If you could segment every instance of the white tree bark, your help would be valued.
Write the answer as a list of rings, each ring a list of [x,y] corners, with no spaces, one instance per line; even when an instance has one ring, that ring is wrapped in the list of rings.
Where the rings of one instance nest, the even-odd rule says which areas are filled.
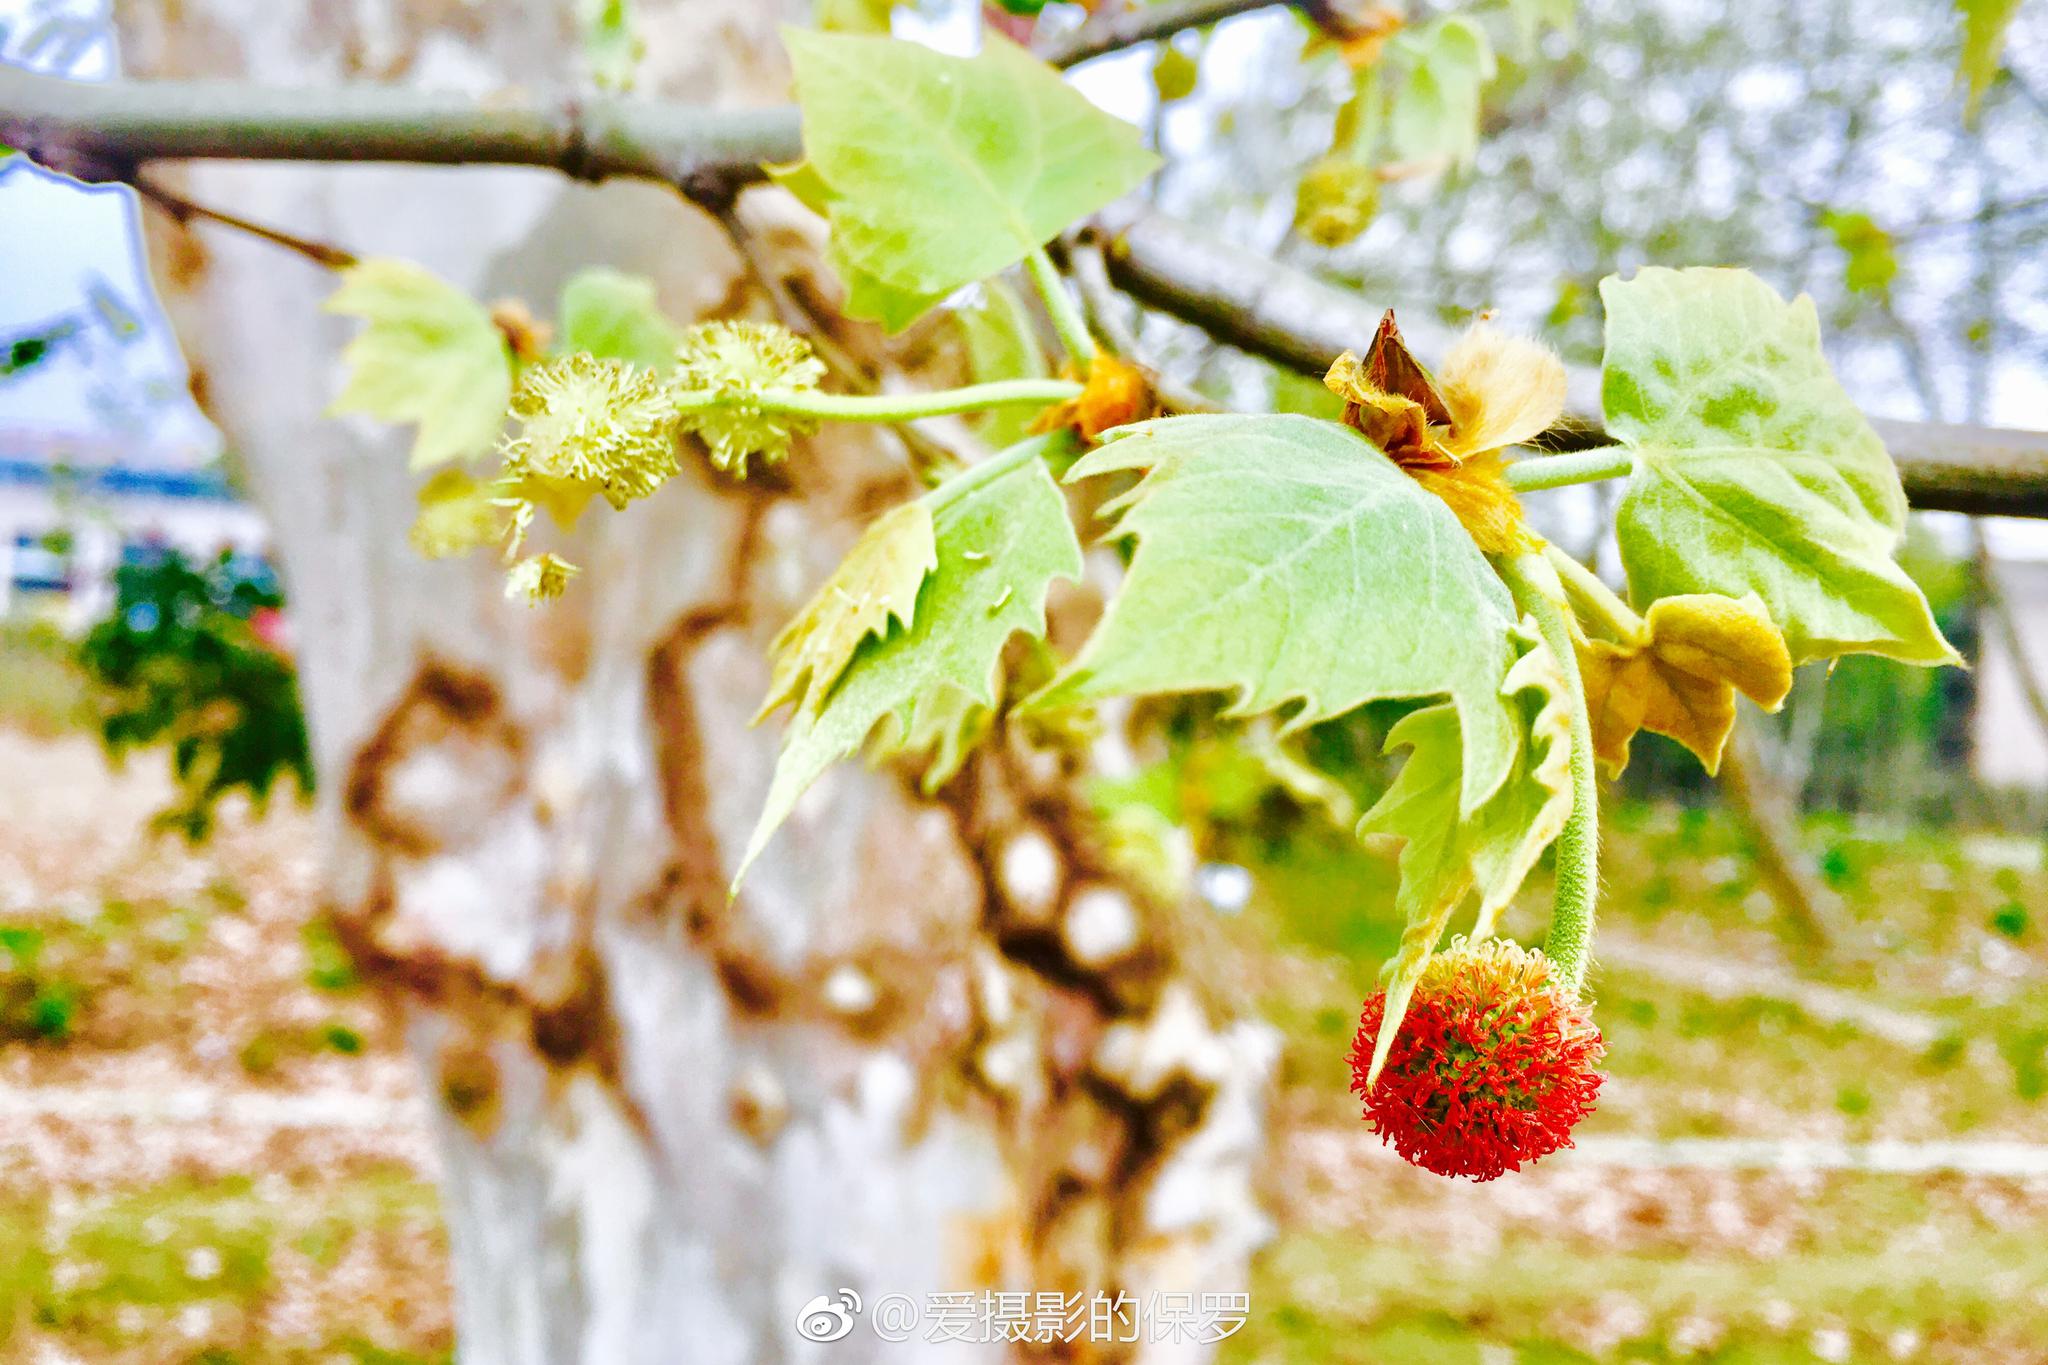
[[[701,474],[620,515],[589,514],[569,552],[586,569],[568,600],[540,612],[504,603],[492,562],[426,563],[406,547],[415,480],[404,468],[408,433],[323,415],[352,325],[319,310],[334,280],[299,257],[204,226],[159,237],[156,270],[207,408],[222,426],[274,528],[292,604],[331,849],[330,907],[367,975],[404,1015],[435,1100],[463,1358],[492,1365],[701,1361],[1205,1358],[1187,1344],[1029,1348],[880,1342],[866,1323],[835,1345],[806,1344],[794,1330],[802,1304],[847,1285],[864,1296],[987,1290],[1070,1292],[1238,1291],[1264,1223],[1250,1194],[1271,1046],[1183,969],[1174,915],[1104,868],[1057,758],[1011,743],[977,760],[937,805],[915,802],[899,776],[848,769],[822,781],[730,906],[723,887],[766,789],[776,728],[745,725],[764,688],[763,643],[849,542],[854,514],[907,491],[885,437],[828,432],[796,453],[793,494],[769,495]],[[207,167],[184,182],[191,197],[358,252],[411,257],[487,299],[521,296],[544,315],[569,272],[599,262],[650,275],[678,318],[759,305],[718,225],[655,186],[574,187],[539,172]],[[564,86],[576,51],[566,4],[390,0],[130,0],[121,14],[128,71],[138,76],[251,75],[276,83],[390,78],[470,91]],[[783,94],[774,4],[753,0],[642,3],[653,41],[646,77],[660,93],[732,102]]]

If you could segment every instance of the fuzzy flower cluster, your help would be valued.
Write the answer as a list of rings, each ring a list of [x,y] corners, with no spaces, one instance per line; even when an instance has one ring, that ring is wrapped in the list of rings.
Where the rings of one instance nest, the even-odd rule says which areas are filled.
[[[1603,1078],[1595,1069],[1606,1048],[1587,1008],[1552,985],[1545,956],[1505,940],[1488,940],[1478,944],[1460,943],[1429,961],[1376,1084],[1367,1084],[1374,1043],[1385,1011],[1385,991],[1366,1000],[1352,1050],[1353,1090],[1363,1102],[1365,1119],[1405,1160],[1439,1174],[1488,1181],[1571,1144],[1570,1132],[1593,1108]]]
[[[532,363],[522,372],[510,405],[515,429],[500,442],[501,469],[485,481],[451,469],[423,486],[411,540],[423,555],[438,558],[501,542],[508,564],[507,595],[536,604],[560,596],[578,568],[553,553],[519,557],[541,510],[562,527],[572,526],[591,499],[600,496],[617,510],[649,496],[681,472],[681,439],[686,432],[701,437],[718,467],[743,478],[750,455],[775,463],[786,455],[792,440],[816,425],[804,417],[764,410],[763,394],[778,394],[782,402],[816,390],[825,370],[805,341],[782,328],[753,322],[710,322],[685,332],[671,373],[580,352]]]
[[[691,329],[678,349],[674,382],[679,389],[718,395],[716,406],[688,409],[679,414],[683,427],[703,439],[715,466],[744,478],[749,457],[757,454],[770,464],[784,459],[794,438],[816,431],[817,421],[784,413],[765,412],[755,396],[768,389],[815,391],[826,370],[807,342],[782,327],[751,321],[710,322]]]

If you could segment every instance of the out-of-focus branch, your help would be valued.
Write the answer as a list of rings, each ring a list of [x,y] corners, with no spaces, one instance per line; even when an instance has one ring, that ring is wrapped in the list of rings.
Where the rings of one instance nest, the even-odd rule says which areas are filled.
[[[1106,11],[1040,48],[1039,55],[1055,66],[1069,67],[1140,44],[1171,37],[1180,32],[1259,10],[1279,7],[1283,0],[1161,0],[1138,8]],[[1316,5],[1300,4],[1313,13]]]
[[[0,64],[0,141],[55,169],[86,179],[129,180],[135,167],[152,160],[207,159],[529,165],[592,181],[619,175],[663,180],[697,196],[760,179],[762,162],[792,160],[802,155],[799,122],[794,108],[730,110],[602,97],[540,102],[480,102],[469,96],[364,84],[284,89],[232,81],[73,82]]]
[[[194,220],[209,221],[264,240],[303,256],[327,269],[344,270],[357,264],[357,257],[344,249],[293,234],[191,201],[143,176],[137,175],[130,181],[140,197],[157,207],[182,226]]]
[[[0,140],[60,170],[90,178],[131,180],[139,166],[155,160],[211,159],[531,165],[587,179],[627,176],[663,181],[712,206],[762,176],[761,164],[800,156],[800,124],[795,109],[725,110],[608,98],[553,104],[478,104],[463,98],[381,87],[279,90],[240,84],[189,82],[73,83],[0,65]],[[1112,282],[1141,301],[1200,326],[1222,341],[1309,374],[1321,374],[1340,351],[1369,342],[1380,311],[1357,295],[1199,232],[1158,212],[1123,207],[1103,217]],[[2048,434],[1943,424],[1873,422],[1890,449],[1911,501],[1923,509],[2048,518]],[[1559,450],[1605,443],[1598,421],[1568,417],[1544,442]],[[1599,406],[1590,375],[1574,376],[1571,412],[1585,414]],[[1407,328],[1430,350],[1423,327]]]
[[[1215,240],[1163,214],[1122,208],[1104,218],[1110,238],[1105,255],[1112,281],[1144,303],[1198,325],[1219,340],[1306,374],[1321,375],[1339,352],[1368,343],[1381,311],[1360,297],[1302,272]],[[1894,458],[1910,501],[1919,509],[2048,518],[2048,432],[1875,419],[1872,424]],[[1608,441],[1597,419],[1576,415],[1553,429],[1544,443],[1561,450],[1599,445]],[[1598,410],[1597,378],[1582,372],[1573,376],[1571,411],[1582,415]],[[1433,348],[1426,326],[1403,327],[1425,352]]]

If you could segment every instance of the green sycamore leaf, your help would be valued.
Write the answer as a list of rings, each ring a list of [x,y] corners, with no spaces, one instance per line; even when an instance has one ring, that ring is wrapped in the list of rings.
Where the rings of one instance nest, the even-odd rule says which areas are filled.
[[[580,0],[579,6],[583,51],[593,82],[601,91],[624,92],[631,88],[639,62],[645,56],[646,44],[638,29],[630,0]]]
[[[1832,235],[1836,244],[1845,254],[1844,281],[1846,288],[1854,293],[1886,294],[1901,270],[1894,237],[1866,212],[1828,209],[1820,214],[1820,225]]]
[[[1158,163],[1136,129],[1097,109],[1050,67],[995,33],[986,34],[979,56],[950,57],[904,41],[785,28],[803,120],[806,167],[794,184],[786,172],[782,183],[831,220],[831,259],[849,285],[848,313],[899,330],[955,290],[1015,264],[1075,221],[1105,206],[1141,181]]]
[[[1019,292],[1001,277],[982,281],[975,299],[954,311],[965,341],[971,381],[977,383],[1016,378],[1046,378],[1051,371],[1031,317]],[[992,447],[1001,448],[1023,439],[1036,416],[1029,408],[1014,406],[997,408],[970,419],[973,430]]]
[[[360,317],[368,323],[342,352],[348,380],[330,407],[330,413],[364,412],[390,422],[418,422],[410,466],[420,469],[489,452],[500,433],[511,397],[513,370],[509,345],[485,308],[419,265],[403,260],[375,257],[343,271],[342,285],[325,303],[327,311]]]
[[[1553,657],[1528,625],[1520,632],[1527,648],[1501,685],[1525,734],[1508,779],[1478,810],[1460,816],[1461,740],[1458,713],[1452,705],[1435,705],[1411,713],[1391,727],[1384,747],[1388,753],[1405,746],[1411,751],[1394,781],[1358,823],[1360,838],[1399,841],[1400,885],[1395,902],[1406,924],[1398,952],[1385,969],[1387,1000],[1368,1078],[1375,1080],[1396,1035],[1416,985],[1458,906],[1476,889],[1481,898],[1474,938],[1490,937],[1501,914],[1571,814],[1568,688]]]
[[[1600,286],[1607,312],[1603,399],[1608,431],[1631,448],[1635,465],[1617,516],[1618,538],[1632,598],[1638,606],[1681,593],[1758,594],[1783,633],[1795,663],[1868,651],[1918,665],[1958,662],[1919,589],[1890,557],[1903,531],[1906,505],[1896,471],[1881,443],[1825,364],[1814,305],[1805,295],[1788,305],[1764,282],[1742,270],[1644,268],[1631,281],[1609,276]]]
[[[2007,31],[2023,0],[1953,0],[1963,22],[1963,35],[1958,75],[1966,86],[1966,120],[1973,120],[1981,100],[2000,70]]]
[[[1540,38],[1546,29],[1553,29],[1570,36],[1576,27],[1576,0],[1507,0],[1517,37],[1518,49],[1525,59],[1536,55]]]
[[[1120,592],[1076,660],[1028,703],[1036,710],[1131,693],[1234,692],[1233,714],[1250,715],[1296,704],[1284,729],[1291,731],[1377,699],[1449,696],[1464,723],[1462,810],[1476,809],[1506,778],[1516,750],[1515,721],[1499,690],[1514,656],[1509,637],[1515,618],[1509,594],[1449,509],[1349,427],[1300,416],[1201,415],[1161,419],[1123,428],[1073,466],[1068,480],[1145,468],[1143,481],[1103,509],[1118,518],[1111,536],[1136,535],[1138,549]]]
[[[1444,158],[1459,167],[1469,166],[1478,148],[1482,90],[1497,74],[1496,58],[1485,30],[1471,20],[1454,15],[1442,17],[1417,30],[1399,35],[1390,46],[1407,75],[1389,113],[1388,132],[1397,157],[1408,162]]]
[[[816,712],[864,639],[887,635],[892,620],[910,627],[918,593],[928,574],[938,566],[933,515],[925,498],[893,508],[871,523],[835,572],[773,642],[771,683],[756,720],[788,702],[799,712]]]
[[[583,270],[569,280],[562,292],[559,317],[564,350],[589,353],[600,358],[625,361],[663,374],[674,366],[681,334],[658,308],[654,283],[646,278],[601,267]]]
[[[823,700],[809,699],[792,716],[763,811],[734,880],[735,887],[802,794],[830,764],[860,749],[871,737],[877,753],[935,753],[927,784],[951,774],[999,701],[997,666],[1006,643],[1020,630],[1035,638],[1045,631],[1045,599],[1053,579],[1079,579],[1083,562],[1062,495],[1042,459],[1071,451],[1070,437],[1056,435],[1033,439],[957,476],[919,500],[930,511],[937,565],[925,577],[907,626],[863,639]]]
[[[886,35],[891,29],[894,0],[816,0],[813,12],[814,24],[819,30]]]

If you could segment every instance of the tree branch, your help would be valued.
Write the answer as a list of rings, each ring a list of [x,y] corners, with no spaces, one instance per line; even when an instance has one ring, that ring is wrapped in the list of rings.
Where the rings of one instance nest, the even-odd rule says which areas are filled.
[[[1121,207],[1104,219],[1112,237],[1106,254],[1112,281],[1146,304],[1194,323],[1221,341],[1306,374],[1321,375],[1339,351],[1359,348],[1372,337],[1380,312],[1362,298],[1299,271],[1214,240],[1164,215]],[[1871,420],[1895,461],[1910,501],[1917,509],[2048,518],[2048,433],[1935,423]],[[1554,429],[1545,443],[1559,450],[1603,444],[1607,439],[1597,420],[1577,415]],[[1575,376],[1573,409],[1583,415],[1598,406],[1590,376]],[[1422,335],[1428,350],[1426,328],[1404,326],[1404,331]]]
[[[796,159],[802,151],[795,109],[725,110],[605,98],[547,106],[506,103],[480,107],[467,98],[381,87],[285,90],[209,82],[77,83],[0,66],[0,141],[80,178],[131,180],[141,164],[166,158],[531,165],[586,179],[626,176],[660,180],[711,206],[762,176],[761,163]],[[1220,340],[1307,374],[1320,375],[1339,352],[1370,341],[1379,312],[1353,293],[1206,236],[1162,214],[1122,205],[1102,218],[1111,279],[1138,300],[1200,326]],[[1889,447],[1913,505],[1924,509],[2048,518],[2048,433],[1879,420],[1872,423]],[[1556,450],[1604,443],[1598,422],[1570,417],[1545,439]],[[1582,375],[1573,390],[1573,412],[1595,411],[1598,396]]]
[[[723,110],[603,97],[564,100],[554,104],[478,103],[473,97],[371,85],[284,89],[233,82],[75,82],[0,65],[0,140],[52,168],[90,180],[129,180],[136,166],[155,159],[212,159],[525,165],[552,169],[586,181],[626,175],[665,181],[696,197],[759,180],[761,162],[794,160],[802,154],[798,117],[794,109]]]
[[[1143,43],[1168,38],[1184,30],[1204,26],[1250,12],[1278,7],[1284,0],[1159,0],[1139,8],[1101,13],[1039,49],[1038,55],[1055,66],[1069,67]]]
[[[144,201],[153,204],[182,226],[194,220],[209,221],[261,239],[296,253],[328,269],[341,270],[355,266],[358,258],[341,248],[279,230],[251,220],[194,202],[158,184],[148,177],[136,173],[129,182]]]

